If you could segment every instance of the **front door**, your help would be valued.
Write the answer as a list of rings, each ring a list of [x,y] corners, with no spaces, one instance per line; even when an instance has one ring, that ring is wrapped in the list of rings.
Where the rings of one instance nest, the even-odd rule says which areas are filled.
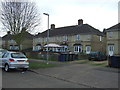
[[[89,54],[91,51],[91,46],[86,46],[86,54]]]
[[[109,56],[113,56],[114,54],[114,45],[108,45],[108,54]]]

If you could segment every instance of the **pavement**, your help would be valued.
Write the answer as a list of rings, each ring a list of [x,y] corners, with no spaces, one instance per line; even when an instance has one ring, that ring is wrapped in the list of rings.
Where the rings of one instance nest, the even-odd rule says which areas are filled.
[[[87,64],[78,64],[79,61],[65,62],[48,61],[50,62],[48,63],[52,63],[57,64],[57,66],[48,68],[32,69],[29,70],[25,72],[18,70],[13,70],[10,72],[2,72],[2,88],[32,88],[36,89],[43,88],[93,88],[98,90],[98,88],[103,88],[99,90],[109,90],[108,88],[118,88],[118,76],[119,72],[118,69],[114,68],[99,66],[95,66]],[[43,60],[29,60],[31,61],[42,62],[46,62]],[[116,89],[112,89],[114,90]],[[106,89],[103,89],[104,88]]]
[[[53,61],[49,61],[49,63],[52,63],[60,65],[57,67],[48,68],[40,69],[31,69],[31,71],[40,75],[41,75],[57,79],[57,80],[61,80],[67,82],[74,83],[72,84],[80,85],[87,88],[118,88],[118,78],[119,70],[115,68],[106,67],[100,66],[94,66],[87,64],[77,64],[76,61],[71,62],[69,63],[57,62]],[[42,62],[46,62],[43,60],[33,60],[35,61]],[[77,62],[79,62],[78,60]]]

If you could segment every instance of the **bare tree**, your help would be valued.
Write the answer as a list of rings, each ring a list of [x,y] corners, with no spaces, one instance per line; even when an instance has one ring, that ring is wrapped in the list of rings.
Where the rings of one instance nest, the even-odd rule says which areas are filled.
[[[13,38],[16,42],[19,46],[23,40],[23,38],[24,34],[22,32],[26,31],[31,32],[40,24],[40,15],[37,10],[35,3],[31,2],[14,2],[11,0],[7,0],[9,1],[1,2],[1,21],[3,25],[6,29],[6,30],[12,32],[10,33],[14,36]]]

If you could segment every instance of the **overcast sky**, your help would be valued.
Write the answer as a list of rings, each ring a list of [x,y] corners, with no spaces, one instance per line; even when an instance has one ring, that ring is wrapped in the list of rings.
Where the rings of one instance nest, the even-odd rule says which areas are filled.
[[[38,27],[37,32],[42,32],[46,30],[47,28],[47,16],[43,15],[43,13],[48,13],[50,16],[50,25],[53,24],[55,24],[55,27],[61,27],[75,25],[78,23],[78,19],[83,19],[84,24],[86,24],[86,23],[92,26],[101,31],[103,31],[104,28],[108,28],[118,23],[118,1],[120,0],[32,0],[30,1],[34,1],[36,4],[40,13],[41,13],[41,24],[39,28]],[[2,34],[2,32],[0,32],[0,37]]]

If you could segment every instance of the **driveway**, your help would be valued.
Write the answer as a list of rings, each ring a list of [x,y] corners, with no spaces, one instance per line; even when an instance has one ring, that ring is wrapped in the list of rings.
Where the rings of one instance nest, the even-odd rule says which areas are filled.
[[[55,62],[54,63],[59,64],[59,65],[60,66],[56,67],[41,69],[33,69],[28,71],[24,73],[23,73],[20,71],[13,71],[9,73],[3,72],[3,87],[6,88],[16,88],[14,87],[21,88],[118,88],[118,69],[110,68],[108,67],[94,66],[86,64],[67,63],[65,65],[65,63]],[[54,62],[49,62],[52,63]]]

